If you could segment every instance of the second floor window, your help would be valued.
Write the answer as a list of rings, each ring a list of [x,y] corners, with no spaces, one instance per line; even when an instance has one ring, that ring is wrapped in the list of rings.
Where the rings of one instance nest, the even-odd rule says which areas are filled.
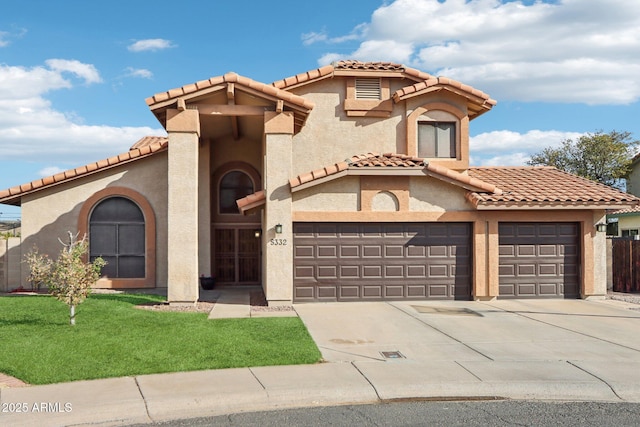
[[[418,156],[422,158],[456,158],[456,138],[455,123],[449,122],[444,122],[427,121],[418,123]]]

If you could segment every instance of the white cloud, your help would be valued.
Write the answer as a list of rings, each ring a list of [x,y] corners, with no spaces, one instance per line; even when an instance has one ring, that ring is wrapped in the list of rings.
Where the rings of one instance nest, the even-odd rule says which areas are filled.
[[[76,60],[54,59],[50,59],[45,62],[53,72],[60,74],[63,72],[68,72],[73,74],[77,77],[84,79],[87,84],[103,82],[96,68],[91,64],[86,64]]]
[[[136,77],[140,78],[149,79],[153,78],[153,74],[150,70],[144,69],[136,69],[131,67],[127,67],[126,72],[126,76],[131,77]]]
[[[18,39],[25,35],[27,31],[28,30],[20,28],[22,29],[16,29],[15,28],[13,32],[4,31],[0,31],[0,47],[5,47],[7,46],[12,42],[9,40],[14,39]]]
[[[42,169],[38,171],[39,176],[44,177],[46,177],[54,175],[64,171],[67,170],[56,166],[50,166]]]
[[[523,165],[535,154],[547,147],[559,147],[564,140],[571,139],[575,140],[584,134],[583,133],[573,132],[532,130],[523,134],[513,131],[504,130],[484,133],[470,138],[470,151],[473,155],[469,163],[479,166],[493,166],[502,165],[506,166]]]
[[[489,0],[397,0],[383,5],[373,12],[370,22],[355,28],[352,33],[360,36],[361,43],[347,55],[330,52],[323,55],[319,61],[323,66],[328,59],[349,58],[365,60],[388,60],[413,66],[436,75],[445,75],[472,85],[489,93],[498,100],[573,102],[592,104],[627,104],[640,100],[640,65],[637,60],[640,55],[640,38],[637,30],[640,26],[640,2],[631,0],[567,0],[530,2]],[[337,42],[341,38],[324,35],[316,40]]]
[[[128,50],[133,52],[152,51],[156,51],[176,47],[170,40],[162,39],[145,39],[143,40],[139,40],[128,46]]]
[[[25,160],[62,163],[77,166],[109,156],[127,151],[132,144],[143,136],[163,134],[163,130],[146,127],[129,127],[93,126],[83,125],[81,118],[55,110],[44,94],[59,89],[69,89],[73,87],[72,82],[64,78],[63,74],[69,72],[79,77],[88,83],[98,81],[99,75],[94,66],[76,61],[58,60],[46,61],[48,67],[40,66],[29,68],[16,66],[0,65],[0,160]]]

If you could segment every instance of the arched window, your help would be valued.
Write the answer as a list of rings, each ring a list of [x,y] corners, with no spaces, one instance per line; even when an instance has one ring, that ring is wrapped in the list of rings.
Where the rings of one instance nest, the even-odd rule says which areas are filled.
[[[98,203],[91,213],[89,221],[90,251],[91,260],[101,256],[108,263],[102,270],[102,274],[109,278],[145,278],[145,219],[142,211],[136,203],[125,197],[110,197]]]
[[[246,196],[254,193],[254,185],[250,176],[243,172],[235,170],[236,171],[231,171],[224,175],[219,184],[219,214],[240,214],[236,202],[235,201]]]

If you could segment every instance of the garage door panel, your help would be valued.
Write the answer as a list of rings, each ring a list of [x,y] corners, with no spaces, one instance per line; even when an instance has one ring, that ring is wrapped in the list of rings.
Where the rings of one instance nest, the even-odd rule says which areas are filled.
[[[404,246],[400,245],[395,245],[386,244],[384,250],[384,256],[387,258],[395,257],[398,258],[403,258],[404,256]]]
[[[383,287],[384,297],[388,299],[401,299],[405,297],[405,286],[401,285],[387,285]]]
[[[344,300],[357,300],[361,298],[360,287],[357,285],[342,285],[337,287],[339,295],[339,299]]]
[[[370,257],[379,258],[382,256],[382,246],[380,245],[363,245],[362,250],[362,256],[366,258],[366,257]]]
[[[379,265],[374,265],[376,266],[363,266],[363,272],[362,277],[366,279],[377,278],[381,278],[383,277],[382,272],[383,266]]]
[[[558,276],[559,274],[559,269],[557,264],[539,264],[538,269],[538,274],[542,276]]]
[[[294,291],[294,300],[302,302],[311,299],[317,301],[341,300],[420,299],[430,298],[445,299],[470,299],[471,291],[471,225],[467,223],[425,223],[415,224],[386,223],[366,224],[305,224],[302,234],[298,233],[298,222],[294,226],[294,288],[302,288],[302,292]],[[313,295],[309,297],[309,286],[315,287]],[[315,230],[309,234],[309,225]]]
[[[427,251],[429,257],[442,257],[446,258],[449,257],[448,251],[448,247],[446,246],[429,246]]]
[[[518,245],[517,248],[517,256],[519,257],[523,257],[536,256],[536,246],[534,245]]]
[[[337,256],[337,247],[333,245],[329,246],[325,245],[318,245],[317,248],[317,254],[318,258],[336,258]]]
[[[517,265],[517,275],[518,277],[529,276],[536,276],[536,268],[535,264],[521,264]]]
[[[337,286],[330,286],[324,285],[322,286],[318,286],[317,289],[317,298],[321,300],[335,300],[337,296]]]
[[[540,256],[557,256],[558,254],[558,246],[554,245],[548,245],[544,244],[538,246],[538,251]]]
[[[297,265],[294,269],[294,279],[304,279],[315,278],[315,275],[314,266],[306,265]]]
[[[544,297],[556,297],[574,298],[579,295],[580,283],[579,275],[580,269],[579,223],[499,223],[499,290],[501,298]]]
[[[337,267],[335,266],[318,266],[317,269],[317,275],[318,279],[337,279]]]
[[[413,257],[424,258],[426,255],[426,247],[424,246],[413,246],[413,245],[407,247],[407,257]]]
[[[407,288],[407,293],[406,293],[408,298],[424,298],[427,296],[426,287],[425,285],[408,285]]]
[[[500,245],[499,248],[499,255],[510,256],[514,256],[515,254],[515,245]]]
[[[354,245],[341,245],[340,248],[340,257],[343,258],[359,258],[360,256],[360,246]]]
[[[341,265],[339,266],[340,272],[340,278],[359,278],[360,276],[360,271],[359,266],[355,265]]]

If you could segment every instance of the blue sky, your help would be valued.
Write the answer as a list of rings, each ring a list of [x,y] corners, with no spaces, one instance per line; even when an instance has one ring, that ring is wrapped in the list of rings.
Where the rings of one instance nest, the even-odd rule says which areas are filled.
[[[456,0],[326,0],[322,2],[284,1],[239,3],[207,0],[90,2],[85,0],[27,0],[3,3],[0,19],[0,190],[123,152],[142,136],[165,134],[145,104],[145,98],[157,93],[231,71],[267,83],[342,59],[398,62],[433,74],[451,77],[490,94],[499,104],[490,112],[471,122],[471,158],[473,165],[520,165],[541,148],[597,130],[625,130],[640,138],[640,3],[636,0],[565,0],[543,1]],[[0,219],[16,218],[20,210],[0,204]]]

